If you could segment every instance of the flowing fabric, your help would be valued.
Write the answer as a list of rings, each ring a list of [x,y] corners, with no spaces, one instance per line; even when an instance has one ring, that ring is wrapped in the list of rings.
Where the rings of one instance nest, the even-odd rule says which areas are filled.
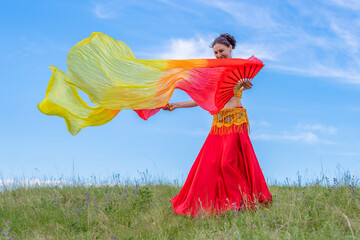
[[[252,145],[248,135],[248,123],[245,109],[241,108],[224,109],[214,116],[214,121],[210,132],[196,159],[180,192],[171,201],[173,210],[178,214],[189,215],[195,217],[202,215],[219,215],[231,209],[238,210],[253,209],[257,204],[267,205],[272,203],[272,196],[268,189],[267,185],[257,159]]]
[[[183,90],[201,107],[213,114],[219,111],[233,94],[221,95],[221,79],[224,79],[224,74],[232,74],[241,67],[252,78],[263,66],[262,62],[254,57],[247,59],[190,59],[186,60],[142,59],[136,59],[131,50],[124,42],[117,41],[102,33],[92,33],[90,37],[83,40],[74,46],[68,54],[67,61],[68,71],[65,73],[55,66],[49,66],[53,73],[48,86],[44,100],[37,105],[40,111],[49,115],[56,115],[64,118],[70,133],[76,135],[83,127],[103,125],[113,119],[121,109],[134,109],[142,119],[147,119],[156,113],[167,104],[171,97],[175,88]],[[91,107],[83,101],[77,91],[79,89],[86,93],[91,101],[97,107]]]

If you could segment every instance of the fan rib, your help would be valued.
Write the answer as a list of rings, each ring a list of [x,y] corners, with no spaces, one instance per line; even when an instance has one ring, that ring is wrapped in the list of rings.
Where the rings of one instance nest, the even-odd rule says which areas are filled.
[[[224,93],[231,92],[231,90],[227,89],[229,90],[226,90],[218,91],[218,93]]]
[[[239,80],[240,79],[233,70],[232,72],[233,74],[236,78],[237,79]]]
[[[220,92],[218,93],[223,92],[232,91],[234,89],[232,88],[222,88],[221,89],[220,88],[218,92]]]
[[[220,96],[219,95],[219,99],[221,99],[233,94],[233,92],[229,91],[228,92]]]
[[[244,80],[244,78],[241,73],[239,68],[237,68],[240,76],[242,80],[243,78]]]
[[[227,89],[234,88],[234,86],[223,86],[218,89]]]
[[[254,77],[254,73],[255,73],[258,66],[259,65],[255,65],[254,71],[251,73],[250,78],[252,79]]]
[[[251,65],[249,70],[248,73],[247,79],[250,79],[250,75],[253,65]]]
[[[222,97],[217,100],[221,101],[227,100],[227,101],[233,96],[231,94],[227,94],[222,96],[220,96]]]
[[[238,80],[234,79],[229,76],[226,76],[236,82],[238,82]]]
[[[225,83],[230,84],[234,84],[234,82],[230,81],[232,82],[226,81],[222,82]],[[230,79],[236,82],[237,82],[237,81],[233,79],[230,77],[229,76]]]

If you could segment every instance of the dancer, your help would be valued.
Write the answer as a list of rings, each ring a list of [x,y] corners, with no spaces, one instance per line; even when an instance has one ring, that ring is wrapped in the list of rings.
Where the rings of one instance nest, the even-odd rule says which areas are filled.
[[[54,66],[50,66],[52,73],[44,98],[38,105],[39,110],[45,114],[63,117],[70,133],[76,135],[85,127],[103,125],[110,121],[123,109],[132,109],[143,119],[147,119],[157,113],[163,108],[170,110],[198,105],[214,116],[214,121],[208,137],[196,160],[180,193],[171,201],[175,212],[195,216],[202,211],[206,213],[222,213],[229,209],[252,208],[256,202],[271,203],[271,195],[267,187],[248,135],[248,123],[246,111],[241,105],[240,98],[243,90],[252,86],[251,82],[244,80],[253,78],[263,67],[263,62],[253,56],[249,59],[231,58],[231,52],[236,42],[231,36],[225,35],[221,36],[214,41],[213,48],[216,59],[191,59],[177,60],[155,59],[137,59],[127,45],[102,33],[92,33],[89,38],[84,39],[75,45],[68,54],[67,61],[68,71],[64,72]],[[194,101],[168,104],[175,88],[186,92]],[[79,96],[78,90],[85,92],[96,107],[90,106]]]
[[[201,215],[217,215],[225,212],[230,209],[253,209],[257,203],[267,205],[272,203],[272,196],[268,189],[267,185],[255,154],[248,133],[248,128],[249,124],[245,108],[242,107],[241,100],[242,90],[251,88],[252,84],[249,80],[234,88],[234,95],[224,106],[218,113],[213,116],[213,122],[210,132],[191,169],[183,187],[177,196],[170,200],[174,211],[179,214],[190,215],[195,217]],[[231,53],[236,45],[236,41],[233,36],[226,34],[222,34],[213,41],[212,46],[216,59],[223,59],[232,58]],[[183,102],[170,103],[163,109],[172,111],[178,108],[194,107],[198,105],[194,100]]]

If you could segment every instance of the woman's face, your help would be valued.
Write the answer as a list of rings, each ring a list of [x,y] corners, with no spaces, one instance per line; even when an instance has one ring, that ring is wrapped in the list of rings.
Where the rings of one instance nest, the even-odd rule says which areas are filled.
[[[228,48],[226,45],[220,43],[216,43],[213,47],[214,54],[217,59],[231,58],[232,45],[231,44]]]

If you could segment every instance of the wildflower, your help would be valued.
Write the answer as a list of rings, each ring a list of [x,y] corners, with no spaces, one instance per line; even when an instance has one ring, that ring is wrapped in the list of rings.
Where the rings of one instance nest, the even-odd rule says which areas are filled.
[[[116,240],[117,236],[118,235],[115,235],[114,240]]]
[[[337,186],[339,182],[338,181],[336,178],[333,178],[334,185],[331,187],[333,187]]]
[[[238,209],[236,202],[234,202],[233,205],[235,211],[239,210]]]
[[[237,216],[237,206],[235,201],[233,204],[235,216]]]
[[[138,194],[138,186],[137,182],[135,188],[136,192],[135,190],[137,196]]]
[[[266,215],[264,213],[263,217],[265,218]]]

